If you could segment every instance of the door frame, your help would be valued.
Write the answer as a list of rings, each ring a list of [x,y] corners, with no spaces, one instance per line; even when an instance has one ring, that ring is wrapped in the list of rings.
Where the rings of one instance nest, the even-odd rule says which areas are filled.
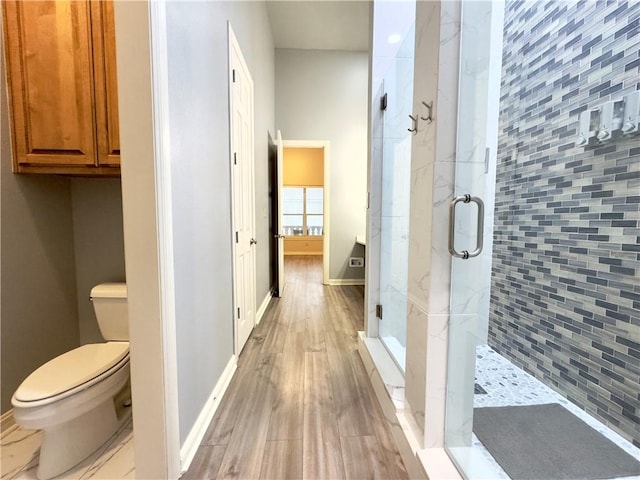
[[[277,129],[276,147],[275,188],[277,200],[275,203],[275,214],[277,226],[277,243],[276,257],[278,280],[278,287],[277,296],[282,297],[286,283],[284,277],[284,244],[283,209],[283,196],[282,191],[283,183],[284,149],[281,132]]]
[[[323,148],[323,240],[323,285],[329,285],[330,281],[330,160],[331,154],[329,141],[303,140],[283,140],[282,143],[283,148]],[[278,185],[278,194],[282,199],[282,185]],[[278,254],[284,257],[284,247]],[[278,212],[279,217],[282,212]]]
[[[180,445],[177,376],[177,357],[173,259],[173,240],[171,198],[171,167],[169,130],[166,7],[165,2],[114,2],[118,67],[118,93],[120,108],[120,135],[123,157],[136,159],[122,164],[123,219],[129,314],[136,319],[130,323],[131,367],[131,383],[134,399],[146,408],[134,408],[132,414],[135,429],[134,450],[136,475],[140,478],[177,478],[180,474],[184,460]]]

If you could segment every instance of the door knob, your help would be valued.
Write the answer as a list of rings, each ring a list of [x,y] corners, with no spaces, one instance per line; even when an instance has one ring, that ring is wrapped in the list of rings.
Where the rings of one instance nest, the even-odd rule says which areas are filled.
[[[285,238],[285,235],[275,234],[274,233],[274,238],[278,239],[283,238]]]
[[[254,245],[258,243],[256,239],[252,238],[250,240],[250,245]]]

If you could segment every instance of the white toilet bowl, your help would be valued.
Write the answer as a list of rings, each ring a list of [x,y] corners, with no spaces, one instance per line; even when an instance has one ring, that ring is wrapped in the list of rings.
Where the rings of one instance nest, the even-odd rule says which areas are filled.
[[[118,430],[118,421],[113,397],[124,388],[129,378],[129,342],[124,340],[85,345],[60,355],[40,367],[24,380],[12,397],[15,422],[25,428],[44,430],[37,472],[38,479],[49,479],[66,471],[89,456],[111,437]],[[116,314],[118,309],[113,304],[115,299],[126,298],[126,286],[123,295],[115,296],[111,287],[109,313]],[[103,336],[107,337],[100,319],[100,314],[97,307],[96,311]],[[97,301],[93,289],[92,294],[95,308]],[[124,300],[126,322],[126,300]]]

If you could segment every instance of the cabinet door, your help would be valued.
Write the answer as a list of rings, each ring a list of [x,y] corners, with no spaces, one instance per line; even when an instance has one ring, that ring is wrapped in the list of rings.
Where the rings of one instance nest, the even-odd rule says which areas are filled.
[[[98,163],[102,166],[120,166],[119,128],[117,90],[115,28],[113,2],[109,1],[99,1],[91,3],[95,83],[97,135],[98,145]]]
[[[31,171],[30,166],[53,166],[57,165],[78,166],[91,166],[96,164],[95,143],[95,124],[92,46],[89,4],[84,1],[3,1],[6,38],[7,66],[13,127],[14,171]]]

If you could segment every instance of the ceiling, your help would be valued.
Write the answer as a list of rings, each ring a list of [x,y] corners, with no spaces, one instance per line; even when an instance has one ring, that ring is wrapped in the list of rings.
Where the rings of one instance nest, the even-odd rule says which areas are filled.
[[[274,0],[267,0],[267,8],[273,35],[275,48],[362,51],[368,51],[370,47],[370,1],[362,0],[358,1],[340,0],[288,0],[284,1]]]

